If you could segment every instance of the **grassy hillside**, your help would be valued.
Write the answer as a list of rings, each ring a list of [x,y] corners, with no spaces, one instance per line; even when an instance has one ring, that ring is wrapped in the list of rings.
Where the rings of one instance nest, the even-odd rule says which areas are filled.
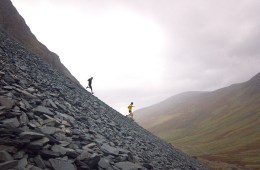
[[[137,121],[146,128],[171,143],[175,146],[192,155],[201,158],[205,160],[225,162],[247,167],[258,169],[260,168],[260,137],[259,133],[260,129],[260,73],[247,82],[234,85],[211,92],[191,92],[178,95],[168,99],[156,105],[140,110],[135,113]]]

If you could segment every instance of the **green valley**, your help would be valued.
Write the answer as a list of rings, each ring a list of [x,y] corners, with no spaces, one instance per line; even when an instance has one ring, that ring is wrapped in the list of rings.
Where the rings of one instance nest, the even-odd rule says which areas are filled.
[[[150,131],[169,142],[174,146],[193,156],[195,156],[202,160],[212,163],[211,168],[216,167],[214,162],[222,162],[235,165],[237,167],[256,169],[260,168],[260,118],[260,72],[254,77],[246,82],[234,85],[211,92],[188,92],[174,96],[158,104],[139,110],[135,112],[136,118],[139,123]]]

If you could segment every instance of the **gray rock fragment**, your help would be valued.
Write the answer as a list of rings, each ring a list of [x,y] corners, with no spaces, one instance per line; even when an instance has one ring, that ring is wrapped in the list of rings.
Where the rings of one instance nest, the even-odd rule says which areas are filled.
[[[17,118],[16,117],[14,118],[2,120],[2,123],[7,126],[9,126],[13,128],[15,128],[19,127],[20,124]]]
[[[66,152],[66,156],[68,156],[70,158],[74,159],[78,157],[79,155],[79,153],[78,153],[74,150],[71,149]]]
[[[38,133],[34,132],[30,132],[29,131],[25,132],[22,132],[20,135],[21,138],[32,140],[43,138],[45,135]]]
[[[117,148],[109,146],[108,144],[104,144],[101,146],[101,150],[106,153],[109,154],[116,156],[120,155],[119,154],[119,150]]]
[[[76,159],[85,163],[91,168],[95,168],[98,167],[98,163],[100,160],[100,156],[94,153],[94,154],[89,153],[89,151],[86,151],[86,150],[82,152]]]
[[[6,97],[0,96],[0,105],[7,109],[11,109],[14,105],[14,101],[11,99]]]
[[[110,165],[108,160],[104,158],[101,158],[99,162],[98,163],[99,167],[104,168],[102,169],[107,169]]]
[[[45,134],[50,134],[48,135],[54,134],[57,130],[57,128],[48,126],[42,126],[41,128],[40,126],[40,131]]]
[[[13,168],[17,166],[18,165],[18,161],[16,160],[11,160],[13,161],[9,161],[1,163],[0,164],[0,169],[3,170],[8,170]]]
[[[13,160],[13,158],[8,152],[4,151],[0,151],[0,163]]]
[[[5,74],[5,72],[0,71],[0,76],[6,75]]]
[[[7,73],[5,75],[4,73],[3,80],[4,80],[9,83],[11,84],[16,83],[16,80],[11,74]]]
[[[54,170],[76,170],[75,166],[69,162],[64,160],[56,159],[50,159],[49,161]]]
[[[32,165],[29,165],[26,170],[28,169],[29,170],[43,170],[44,168],[43,169]]]
[[[39,114],[46,114],[50,116],[51,116],[55,115],[49,110],[49,108],[42,106],[37,106],[37,107],[33,109],[34,113]]]
[[[27,125],[29,122],[28,115],[27,117],[26,113],[23,112],[21,116],[20,117],[20,121],[22,125]]]
[[[45,101],[44,99],[44,105],[48,107],[51,107],[57,109],[57,107],[55,103],[50,99],[46,99]]]
[[[21,150],[17,152],[13,155],[14,159],[22,159],[24,157],[25,151]]]
[[[61,155],[65,155],[68,150],[69,149],[64,148],[63,146],[57,145],[53,145],[51,149],[51,150],[60,154]]]
[[[28,99],[32,98],[35,99],[38,98],[34,95],[33,95],[30,93],[24,90],[21,90],[16,88],[17,91],[26,96],[26,98],[30,98]]]
[[[55,158],[59,157],[59,153],[54,152],[50,150],[44,149],[42,150],[41,150],[40,154],[43,158],[47,158],[47,159],[51,158]]]
[[[138,170],[143,169],[145,168],[141,166],[133,163],[131,162],[126,162],[128,161],[124,162],[119,162],[114,165],[121,170]]]
[[[93,142],[83,147],[83,149],[90,148],[91,149],[95,147],[96,145],[97,147],[96,143]]]
[[[49,142],[49,139],[46,137],[41,138],[43,139],[39,139],[31,142],[28,146],[29,148],[34,149],[41,149],[45,144]]]
[[[34,87],[30,87],[25,90],[29,92],[29,93],[33,93],[37,91]]]
[[[149,170],[153,169],[153,166],[152,165],[148,163],[144,163],[143,166],[144,167],[148,169]]]
[[[57,116],[64,119],[68,121],[72,124],[76,123],[75,122],[75,120],[72,116],[65,114],[57,112],[56,111]]]
[[[0,149],[1,151],[5,151],[9,153],[12,153],[13,154],[17,152],[17,148],[13,146],[4,145],[0,145]]]
[[[12,90],[13,88],[13,86],[4,86],[3,89],[6,90]]]
[[[20,169],[25,168],[27,165],[28,164],[27,157],[23,157],[25,158],[20,159],[18,162],[17,168]]]
[[[38,167],[43,169],[46,168],[45,164],[43,160],[40,155],[37,155],[34,159],[34,161]]]

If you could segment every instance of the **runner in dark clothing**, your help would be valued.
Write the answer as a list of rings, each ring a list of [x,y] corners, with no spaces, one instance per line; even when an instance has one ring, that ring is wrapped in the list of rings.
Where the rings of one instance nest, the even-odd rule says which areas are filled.
[[[91,89],[91,93],[94,94],[92,88],[92,83],[93,77],[92,77],[88,79],[88,87],[86,87],[86,89],[89,88]]]

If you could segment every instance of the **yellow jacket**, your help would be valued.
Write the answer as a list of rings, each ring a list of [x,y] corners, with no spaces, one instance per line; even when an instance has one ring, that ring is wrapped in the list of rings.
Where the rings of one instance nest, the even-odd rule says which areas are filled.
[[[128,107],[129,111],[132,111],[133,106],[134,107],[131,103]]]

